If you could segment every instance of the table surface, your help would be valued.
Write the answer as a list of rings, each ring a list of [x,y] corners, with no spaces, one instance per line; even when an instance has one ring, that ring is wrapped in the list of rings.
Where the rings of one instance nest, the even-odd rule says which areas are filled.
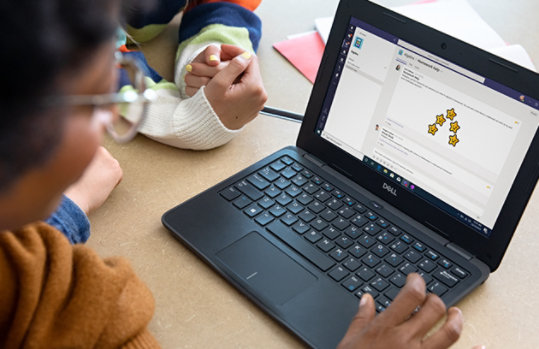
[[[125,177],[102,208],[91,214],[92,234],[88,244],[102,256],[122,255],[129,259],[137,273],[150,287],[156,300],[156,310],[150,328],[164,348],[262,347],[267,348],[299,348],[305,346],[297,338],[260,310],[169,234],[160,221],[164,212],[235,173],[255,161],[287,145],[294,144],[299,128],[299,123],[264,116],[260,116],[247,126],[242,134],[225,146],[205,152],[186,151],[169,147],[139,136],[130,144],[118,145],[107,139],[104,146],[121,162]],[[464,313],[465,323],[462,335],[454,348],[470,348],[474,345],[483,344],[490,348],[539,348],[539,336],[535,319],[539,304],[536,290],[539,285],[539,275],[534,267],[539,264],[539,238],[536,233],[539,222],[539,195],[534,193],[499,269],[483,284],[458,304]],[[337,0],[265,0],[257,11],[264,24],[264,33],[258,53],[264,80],[269,96],[268,105],[301,112],[305,109],[312,85],[272,48],[272,43],[285,39],[287,35],[312,30],[315,18],[333,15],[337,5]],[[536,19],[539,3],[532,0],[509,1],[503,0],[470,0],[471,5],[508,43],[519,43],[528,51],[535,65],[539,68],[539,25]],[[177,19],[162,35],[143,48],[152,64],[165,76],[171,77],[177,30]],[[394,6],[412,2],[405,0],[394,1],[379,0],[382,4]]]

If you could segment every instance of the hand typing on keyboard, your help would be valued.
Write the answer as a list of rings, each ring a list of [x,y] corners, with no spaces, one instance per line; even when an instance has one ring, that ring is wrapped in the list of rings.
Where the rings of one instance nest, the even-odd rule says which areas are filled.
[[[423,278],[413,272],[407,278],[406,284],[387,309],[375,317],[376,313],[374,300],[370,294],[365,293],[360,302],[359,311],[353,319],[347,332],[338,347],[340,349],[363,348],[447,348],[457,341],[461,333],[463,320],[461,311],[455,307],[451,307],[447,312],[447,318],[442,326],[428,337],[424,337],[446,313],[446,307],[440,298],[434,294],[426,294],[426,286]]]

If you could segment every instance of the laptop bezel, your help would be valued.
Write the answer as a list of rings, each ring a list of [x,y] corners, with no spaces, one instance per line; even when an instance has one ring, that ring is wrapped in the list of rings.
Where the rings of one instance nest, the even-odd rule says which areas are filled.
[[[488,265],[491,271],[496,270],[500,263],[537,182],[539,175],[539,132],[535,133],[533,140],[516,177],[489,238],[484,236],[406,190],[399,189],[397,198],[381,188],[388,182],[387,178],[367,167],[362,162],[316,134],[315,129],[341,47],[351,16],[398,37],[415,46],[432,53],[457,65],[509,87],[533,98],[539,99],[538,91],[532,87],[539,86],[539,75],[519,66],[380,6],[365,0],[341,0],[335,18],[296,144],[337,170],[385,201],[398,208],[411,217],[456,244]]]

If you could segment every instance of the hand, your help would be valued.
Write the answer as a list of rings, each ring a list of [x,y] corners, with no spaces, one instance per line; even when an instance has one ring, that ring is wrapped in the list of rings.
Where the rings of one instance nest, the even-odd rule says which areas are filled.
[[[257,57],[249,53],[238,47],[230,45],[221,45],[221,59],[226,60],[230,59],[227,66],[217,73],[208,83],[205,89],[206,96],[212,107],[224,125],[230,129],[238,129],[242,127],[257,116],[267,99],[267,95],[263,85],[258,64]]]
[[[375,318],[374,300],[368,293],[361,298],[359,311],[353,319],[347,332],[338,347],[339,349],[366,348],[446,348],[458,340],[462,329],[462,314],[458,308],[452,306],[447,313],[447,319],[440,328],[425,338],[426,335],[433,327],[446,313],[445,305],[438,296],[431,294],[425,295],[425,283],[422,277],[416,274],[410,274],[405,285],[390,306]]]
[[[123,175],[122,170],[117,160],[103,147],[99,147],[96,152],[92,161],[88,166],[82,176],[78,181],[73,184],[66,190],[65,195],[71,199],[75,203],[87,214],[101,206],[121,180]]]
[[[193,96],[202,86],[206,86],[213,77],[221,70],[228,65],[228,61],[222,61],[221,56],[221,48],[214,45],[210,45],[197,55],[186,67],[187,72],[184,78],[186,84],[185,91],[188,96]]]

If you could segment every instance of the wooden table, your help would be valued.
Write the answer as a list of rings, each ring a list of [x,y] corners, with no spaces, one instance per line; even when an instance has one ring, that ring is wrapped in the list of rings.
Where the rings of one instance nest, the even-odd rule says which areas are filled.
[[[299,340],[249,301],[170,235],[161,224],[161,216],[165,211],[224,179],[253,162],[287,145],[294,143],[299,127],[298,123],[261,115],[247,126],[242,134],[225,146],[206,152],[187,151],[169,147],[140,136],[127,145],[117,145],[106,139],[105,145],[120,162],[124,171],[124,178],[105,205],[90,216],[93,232],[88,244],[102,256],[121,255],[129,259],[137,273],[152,289],[156,302],[156,311],[149,328],[165,348],[298,348],[304,346]],[[477,344],[486,344],[488,348],[539,348],[539,321],[535,318],[539,307],[539,274],[535,268],[539,263],[539,195],[535,193],[522,219],[500,268],[480,287],[458,304],[464,313],[465,324],[462,336],[454,348],[469,348]],[[304,111],[312,85],[270,46],[275,42],[284,39],[288,35],[313,29],[314,18],[332,15],[336,8],[337,0],[265,0],[257,11],[264,24],[264,33],[258,54],[265,83],[269,96],[268,105],[300,112]],[[471,4],[490,25],[508,42],[522,44],[539,68],[539,26],[537,18],[539,3],[532,0],[509,1],[501,0],[470,0]],[[144,48],[151,62],[165,76],[171,77],[177,27],[177,19],[162,35]],[[406,0],[380,2],[393,6],[411,2]]]

